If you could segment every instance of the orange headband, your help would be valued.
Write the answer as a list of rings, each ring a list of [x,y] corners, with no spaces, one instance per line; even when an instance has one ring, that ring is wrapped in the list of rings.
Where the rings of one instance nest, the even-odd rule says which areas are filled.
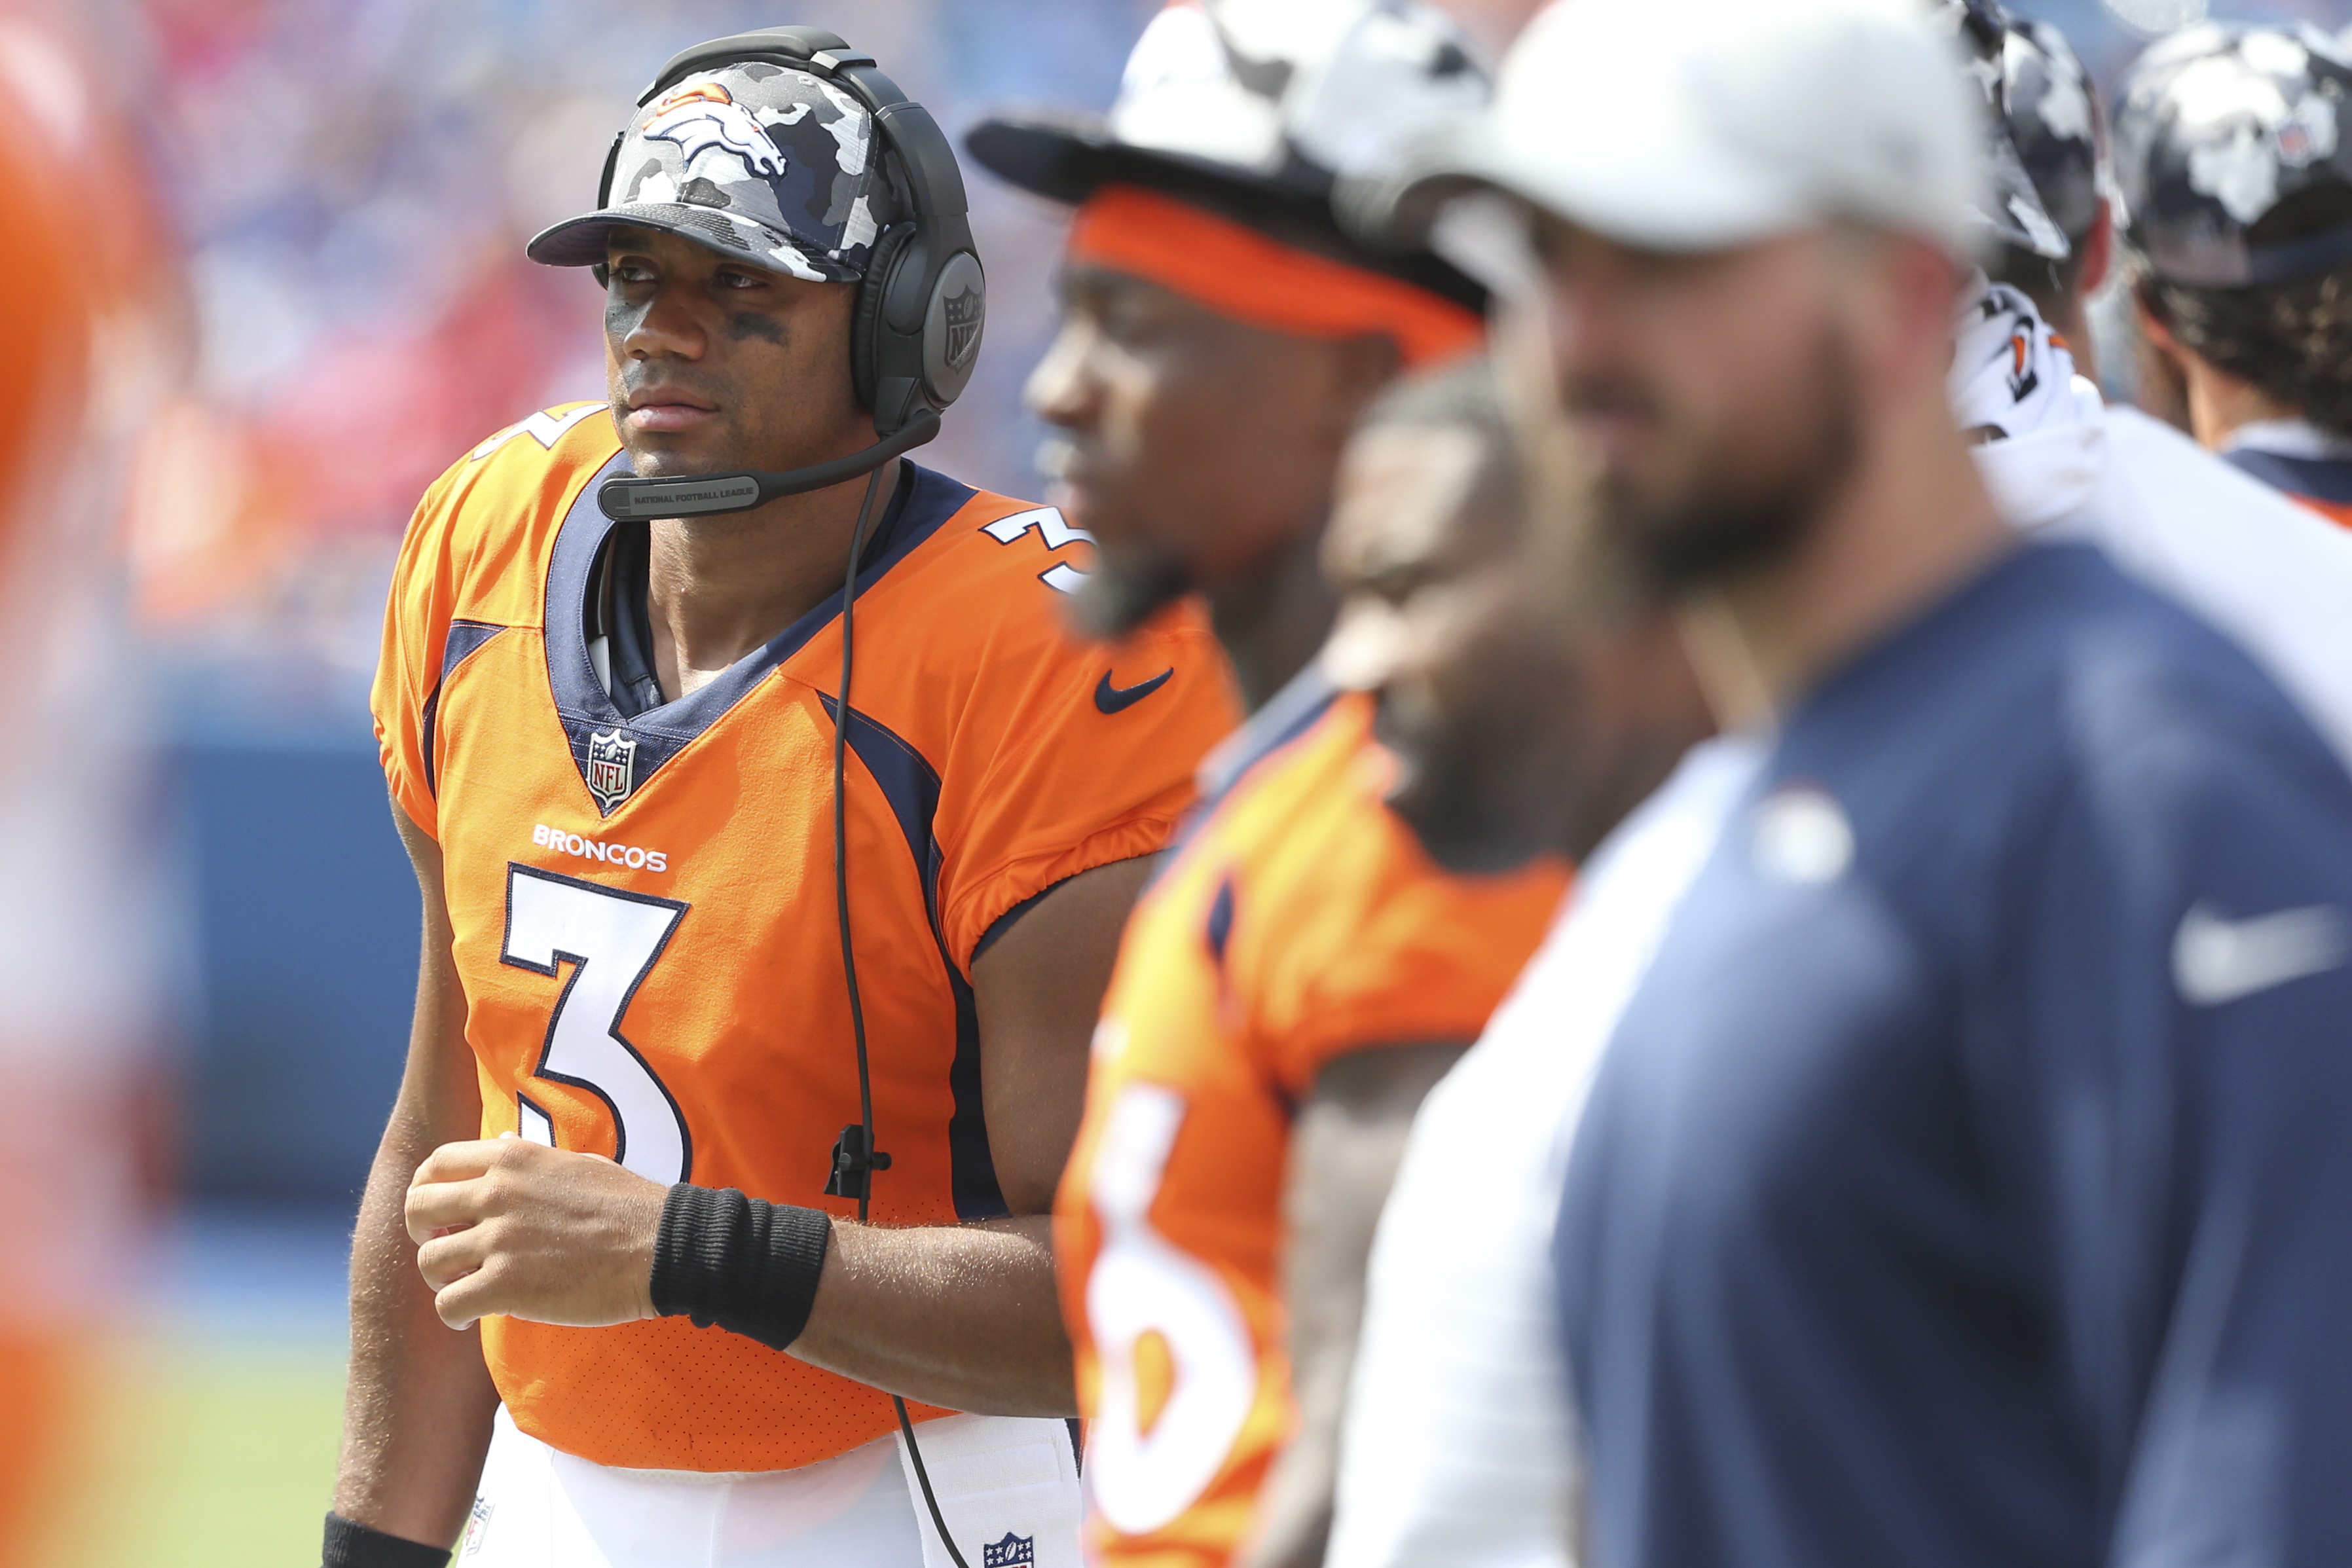
[[[1078,208],[1068,240],[1068,259],[1138,277],[1245,324],[1299,336],[1329,339],[1377,334],[1395,340],[1409,368],[1418,368],[1475,349],[1484,334],[1477,314],[1412,284],[1296,248],[1195,206],[1140,187],[1115,184],[1100,188]]]

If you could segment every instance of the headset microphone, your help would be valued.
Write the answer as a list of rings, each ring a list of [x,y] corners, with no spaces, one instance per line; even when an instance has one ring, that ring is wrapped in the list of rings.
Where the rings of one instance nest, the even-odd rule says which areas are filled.
[[[940,431],[940,414],[926,408],[894,434],[846,456],[793,470],[779,472],[742,471],[717,475],[649,478],[616,477],[604,481],[597,492],[598,507],[609,519],[619,522],[716,515],[747,510],[784,497],[831,487],[868,473],[913,448],[933,440]]]
[[[742,511],[784,496],[829,487],[867,473],[938,434],[940,416],[971,379],[985,323],[986,281],[971,231],[966,192],[952,149],[931,115],[838,35],[815,27],[788,26],[737,35],[699,45],[671,58],[638,99],[640,109],[698,70],[746,62],[765,62],[818,75],[858,100],[871,117],[877,143],[894,152],[910,212],[877,235],[852,309],[850,366],[856,397],[872,414],[877,443],[850,456],[785,473],[742,472],[668,479],[615,478],[599,487],[599,507],[616,522]],[[631,128],[624,126],[606,159],[597,203],[600,213],[609,208],[618,158]]]
[[[872,116],[877,136],[898,154],[912,209],[911,221],[893,223],[877,237],[852,311],[850,358],[855,393],[873,416],[877,442],[850,455],[791,471],[608,480],[598,488],[599,509],[616,522],[730,513],[868,476],[848,550],[840,608],[842,653],[832,765],[836,908],[859,1090],[860,1122],[845,1127],[832,1154],[826,1193],[854,1199],[861,1223],[869,1218],[871,1172],[889,1169],[889,1155],[876,1149],[871,1073],[851,921],[845,782],[855,655],[855,605],[864,549],[880,494],[883,465],[939,434],[941,414],[971,378],[985,319],[985,277],[973,244],[961,171],[947,140],[929,113],[838,35],[813,27],[779,27],[715,40],[673,57],[638,100],[641,108],[695,71],[743,61],[762,61],[815,73],[858,99]],[[891,1396],[907,1455],[937,1537],[955,1568],[969,1568],[945,1521],[904,1398]],[[625,126],[606,160],[597,208],[608,206]]]

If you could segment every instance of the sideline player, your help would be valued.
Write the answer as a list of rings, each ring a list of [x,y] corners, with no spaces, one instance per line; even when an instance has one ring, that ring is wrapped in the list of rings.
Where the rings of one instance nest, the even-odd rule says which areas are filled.
[[[1423,1103],[1374,1249],[1331,1561],[1335,1568],[1566,1558],[1568,1430],[1556,1407],[1523,1395],[1556,1362],[1548,1304],[1557,1287],[1540,1240],[1552,1230],[1570,1121],[1593,1056],[1759,757],[1753,739],[1733,737],[1705,747],[1586,866],[1574,901],[1474,1050]],[[2352,541],[2136,410],[2105,409],[2026,298],[1976,280],[1962,291],[1949,394],[1959,423],[1989,434],[1973,455],[2011,520],[2041,536],[2091,538],[2144,580],[2177,595],[2243,641],[2349,753],[2352,744]],[[2008,135],[2037,134],[2018,159],[2074,256],[2105,242],[2080,198],[2101,183],[2094,138],[2053,133],[2091,115],[2063,38],[2048,26],[1980,29],[2000,40]],[[2008,237],[1996,270],[2053,291],[2097,283],[2097,273],[2028,249]],[[1474,1141],[1487,1151],[1493,1200],[1460,1213],[1454,1152]],[[2079,296],[2049,294],[2059,319],[2080,321]],[[1495,759],[1467,755],[1462,766],[1491,768]]]
[[[1484,366],[1392,393],[1349,448],[1347,492],[1389,490],[1395,502],[1343,507],[1328,553],[1344,603],[1327,662],[1344,683],[1375,692],[1404,783],[1389,800],[1444,863],[1496,865],[1550,851],[1580,863],[1573,899],[1474,1047],[1420,1106],[1365,1279],[1344,1283],[1370,1296],[1349,1391],[1329,1563],[1556,1562],[1568,1549],[1563,1469],[1570,1454],[1549,1324],[1549,1270],[1528,1243],[1549,1230],[1522,1223],[1547,1173],[1520,1153],[1547,1149],[1564,1092],[1553,1082],[1590,1062],[1594,1019],[1607,1018],[1611,998],[1560,970],[1588,968],[1593,946],[1640,948],[1678,893],[1704,830],[1689,825],[1735,789],[1755,748],[1714,741],[1677,769],[1676,758],[1714,727],[1668,616],[1561,575],[1560,518],[1526,517],[1513,443]],[[1463,504],[1438,519],[1414,499],[1416,476],[1461,472],[1476,470]],[[1596,854],[1593,845],[1671,770],[1675,779]],[[1401,1319],[1400,1292],[1423,1311]],[[1664,850],[1619,848],[1627,836]],[[1293,1307],[1311,1310],[1302,1281]]]
[[[714,518],[613,524],[596,500],[606,478],[791,469],[871,445],[852,316],[864,277],[924,222],[912,173],[944,198],[953,163],[910,172],[862,99],[818,71],[754,57],[755,35],[674,62],[615,147],[608,205],[537,237],[535,260],[604,269],[610,402],[540,413],[484,442],[426,494],[399,559],[374,702],[395,813],[425,894],[425,946],[409,1068],[370,1182],[354,1249],[354,1358],[329,1563],[438,1563],[463,1526],[472,1564],[942,1563],[887,1393],[919,1400],[932,1488],[964,1558],[1076,1564],[1075,1456],[1061,1421],[1073,1409],[1067,1339],[1055,1310],[1046,1210],[1081,1110],[1087,1042],[1124,912],[1191,794],[1191,771],[1234,715],[1214,642],[1181,610],[1106,651],[1065,637],[1052,607],[1082,560],[1059,517],[900,461],[855,481]],[[872,1062],[873,1224],[824,1182],[861,1114],[860,1050]],[[862,504],[875,508],[857,559],[854,685],[842,639],[842,589]],[[835,793],[836,721],[846,721],[845,794]],[[854,930],[859,994],[845,985],[843,944]],[[837,881],[835,811],[853,869]]]
[[[2098,138],[2037,134],[2083,122],[2074,57],[2054,27],[2010,24],[2002,53],[2002,123],[2041,200],[2086,264],[2079,269],[2004,247],[1994,269],[2006,278],[2046,277],[2042,295],[2019,287],[1970,285],[1957,311],[1949,399],[1963,428],[1985,436],[1974,447],[1978,465],[2009,520],[2040,538],[2079,538],[2098,544],[2129,572],[2206,615],[2258,658],[2347,759],[2352,758],[2352,538],[2142,410],[2105,403],[2093,382],[2076,373],[2084,291],[2099,286],[2108,241],[2105,217],[2083,218],[2082,193],[2106,185]]]
[[[1286,1325],[1281,1279],[1360,1280],[1371,1218],[1413,1105],[1475,1034],[1538,938],[1563,884],[1553,865],[1488,880],[1444,876],[1386,807],[1370,703],[1334,694],[1309,664],[1331,624],[1334,602],[1318,566],[1339,453],[1363,407],[1395,372],[1465,352],[1479,340],[1478,291],[1426,254],[1376,256],[1343,238],[1328,205],[1336,173],[1377,172],[1412,126],[1476,103],[1486,85],[1451,26],[1418,5],[1372,3],[1302,10],[1277,0],[1169,6],[1139,42],[1108,127],[1008,118],[973,131],[973,155],[1016,184],[1076,205],[1064,279],[1065,325],[1030,383],[1034,404],[1060,434],[1060,474],[1074,516],[1098,536],[1102,561],[1079,600],[1097,630],[1118,632],[1190,587],[1203,593],[1256,715],[1205,773],[1210,801],[1136,909],[1098,1031],[1088,1115],[1056,1208],[1065,1306],[1078,1348],[1080,1405],[1088,1416],[1089,1550],[1103,1561],[1317,1563],[1327,1526],[1330,1454],[1354,1333],[1350,1310]]]
[[[2208,25],[2168,37],[2139,57],[2120,86],[2115,136],[2117,174],[2129,219],[2125,236],[2138,271],[2135,294],[2141,331],[2181,378],[2192,434],[2235,465],[2338,523],[2352,525],[2352,62],[2316,27]]]
[[[1588,1531],[1593,1558],[1614,1564],[2162,1560],[2210,1552],[2294,1563],[2340,1561],[2352,1534],[2332,1466],[2298,1461],[2341,1451],[2352,1368],[2336,1331],[2352,1299],[2334,1192],[2352,1173],[2352,1069],[2337,1048],[2352,977],[2352,779],[2277,690],[2235,649],[2080,546],[2014,545],[1945,405],[1948,308],[1968,237],[1971,129],[1947,57],[1905,8],[1878,0],[1810,0],[1761,12],[1728,0],[1590,0],[1549,13],[1514,57],[1549,90],[1502,105],[1462,162],[1540,206],[1562,393],[1602,455],[1603,532],[1707,633],[1690,642],[1720,718],[1770,730],[1769,753],[1610,1038],[1570,1164],[1557,1262],[1576,1412],[1591,1463]],[[1703,89],[1736,78],[1762,122],[1797,129],[1762,162]],[[1641,113],[1604,128],[1595,105]]]

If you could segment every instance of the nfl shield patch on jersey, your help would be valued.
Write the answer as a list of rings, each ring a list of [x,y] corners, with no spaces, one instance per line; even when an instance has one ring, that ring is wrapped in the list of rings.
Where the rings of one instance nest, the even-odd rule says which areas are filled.
[[[590,732],[587,782],[599,805],[601,813],[608,815],[626,799],[634,788],[634,761],[638,740],[617,727],[609,732]]]
[[[459,1549],[460,1557],[473,1557],[480,1552],[495,1506],[487,1497],[477,1495]]]
[[[1034,1562],[1034,1536],[1017,1536],[1008,1531],[1001,1540],[992,1543],[983,1543],[983,1568],[1029,1568]]]

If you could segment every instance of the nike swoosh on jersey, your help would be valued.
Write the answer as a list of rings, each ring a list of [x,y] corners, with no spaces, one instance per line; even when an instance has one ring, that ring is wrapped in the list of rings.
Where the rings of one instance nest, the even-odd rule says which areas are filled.
[[[2171,953],[2174,981],[2185,999],[2196,1005],[2218,1005],[2250,996],[2288,981],[2333,970],[2352,955],[2352,927],[2335,905],[2307,906],[2236,921],[2227,920],[2201,901],[2188,911],[2178,930]]]
[[[1099,711],[1107,715],[1115,714],[1127,708],[1156,691],[1172,677],[1173,666],[1158,675],[1133,686],[1120,688],[1113,686],[1110,671],[1104,673],[1094,693],[1094,701]]]

